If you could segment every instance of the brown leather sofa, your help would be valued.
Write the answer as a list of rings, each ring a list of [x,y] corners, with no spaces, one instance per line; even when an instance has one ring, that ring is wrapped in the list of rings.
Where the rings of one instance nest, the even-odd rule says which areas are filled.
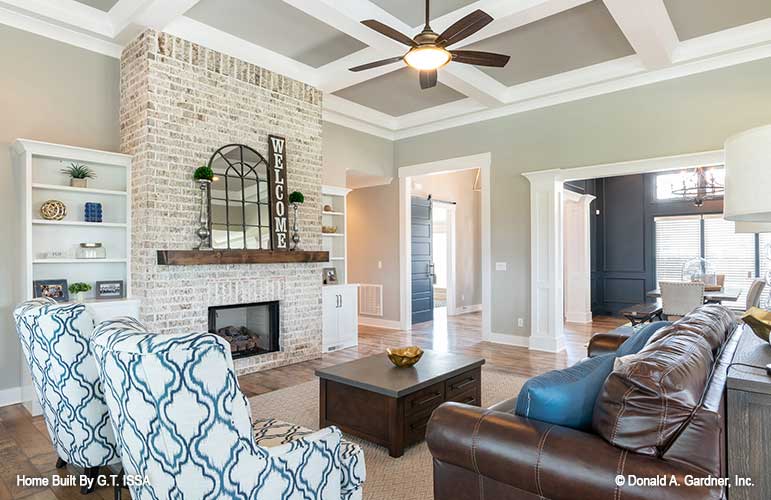
[[[724,391],[726,374],[741,333],[729,311],[721,306],[706,305],[669,327],[659,330],[630,363],[618,368],[607,378],[595,405],[592,432],[585,432],[514,415],[516,398],[499,403],[488,409],[453,403],[441,405],[429,420],[426,440],[433,456],[435,500],[484,500],[533,499],[571,500],[682,499],[725,499],[725,488],[719,484],[694,484],[692,479],[725,477]],[[630,475],[652,481],[665,481],[661,486],[629,484]],[[624,477],[624,484],[617,484],[617,476]]]

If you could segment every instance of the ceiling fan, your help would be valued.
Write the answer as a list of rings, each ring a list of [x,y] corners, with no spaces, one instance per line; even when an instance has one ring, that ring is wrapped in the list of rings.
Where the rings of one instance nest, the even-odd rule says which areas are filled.
[[[386,65],[402,60],[409,66],[420,71],[420,85],[423,90],[437,85],[437,70],[452,61],[467,64],[496,67],[504,67],[510,59],[508,55],[468,50],[447,50],[447,47],[468,37],[480,30],[493,21],[492,17],[481,10],[476,10],[454,23],[440,34],[435,33],[429,25],[430,11],[430,0],[426,0],[424,29],[412,39],[396,30],[376,20],[364,20],[363,24],[381,34],[410,47],[405,55],[386,59],[350,68],[350,71],[358,72]]]

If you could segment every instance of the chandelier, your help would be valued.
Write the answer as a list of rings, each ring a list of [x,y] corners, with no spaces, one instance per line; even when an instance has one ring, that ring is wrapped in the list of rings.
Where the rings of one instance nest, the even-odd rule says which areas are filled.
[[[721,199],[725,192],[725,187],[716,181],[714,172],[703,167],[695,168],[693,173],[689,175],[684,175],[682,181],[682,186],[677,188],[673,186],[672,193],[683,198],[685,200],[692,202],[695,207],[702,207],[705,201],[710,200]]]

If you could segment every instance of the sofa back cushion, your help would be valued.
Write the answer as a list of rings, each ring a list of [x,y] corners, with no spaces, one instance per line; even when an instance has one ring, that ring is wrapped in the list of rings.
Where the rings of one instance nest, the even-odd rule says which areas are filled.
[[[522,388],[517,399],[515,414],[525,417],[582,430],[591,430],[593,409],[598,394],[613,368],[614,354],[606,354],[584,360],[566,369],[551,371],[529,379]]]
[[[716,304],[707,304],[696,309],[666,329],[656,332],[650,339],[651,344],[671,334],[690,334],[703,337],[708,343],[713,353],[717,352],[726,340],[727,335],[736,328],[736,318],[732,311],[724,306]]]
[[[593,429],[612,445],[644,455],[658,456],[698,406],[709,381],[713,360],[713,353],[710,345],[704,336],[684,332],[680,334],[675,331],[654,340],[609,375],[596,401],[593,416]],[[659,330],[658,334],[675,326]]]

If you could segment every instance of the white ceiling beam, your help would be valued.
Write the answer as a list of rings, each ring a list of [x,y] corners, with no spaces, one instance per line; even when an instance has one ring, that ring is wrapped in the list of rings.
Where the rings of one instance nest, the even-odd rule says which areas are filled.
[[[120,0],[110,11],[109,15],[113,30],[114,38],[126,43],[142,30],[146,28],[151,28],[162,32],[171,22],[181,17],[200,0]]]
[[[325,109],[338,113],[342,115],[356,118],[377,125],[382,128],[392,131],[396,130],[398,126],[397,118],[387,114],[332,94],[324,94],[323,101]]]
[[[441,83],[463,94],[488,107],[495,107],[500,105],[505,102],[506,96],[508,91],[507,87],[474,66],[457,63],[452,63],[438,71],[438,78]]]
[[[406,67],[405,63],[401,61],[362,72],[351,72],[349,68],[379,60],[389,58],[388,54],[372,47],[368,47],[354,53],[324,65],[316,69],[318,85],[321,90],[331,93]]]
[[[662,0],[648,0],[631,2],[627,0],[604,0],[605,5],[635,51],[647,67],[652,69],[668,66],[673,62],[673,53],[678,45],[679,41],[665,6]]]
[[[31,14],[36,17],[50,20],[56,24],[64,24],[83,31],[111,38],[113,33],[108,14],[99,10],[74,0],[1,0],[0,7],[6,7],[10,10]]]
[[[315,68],[302,63],[207,25],[183,16],[171,22],[164,30],[165,32],[211,49],[220,52],[305,83],[317,87]]]
[[[739,51],[747,48],[771,43],[771,19],[765,19],[759,21],[690,39],[680,43],[675,51],[673,58],[675,62],[683,62],[735,51]]]
[[[431,22],[432,28],[439,33],[461,18],[474,10],[481,9],[494,18],[493,22],[475,34],[455,44],[450,48],[457,49],[537,21],[591,1],[590,0],[479,0],[478,1],[440,17]]]

